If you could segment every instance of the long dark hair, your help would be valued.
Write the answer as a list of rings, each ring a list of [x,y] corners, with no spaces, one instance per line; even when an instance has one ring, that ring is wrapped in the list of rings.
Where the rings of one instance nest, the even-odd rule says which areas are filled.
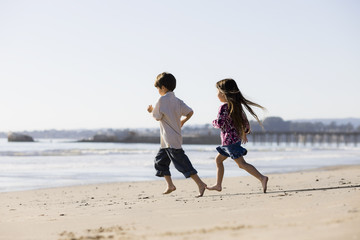
[[[262,127],[262,124],[257,115],[250,106],[255,106],[264,110],[266,110],[264,107],[247,99],[243,96],[236,83],[235,80],[228,78],[229,79],[224,79],[217,82],[216,86],[219,91],[224,94],[228,104],[230,116],[234,123],[234,126],[238,131],[241,135],[242,140],[246,136],[245,127],[247,123],[247,119],[244,110],[243,105],[250,113],[259,123]]]

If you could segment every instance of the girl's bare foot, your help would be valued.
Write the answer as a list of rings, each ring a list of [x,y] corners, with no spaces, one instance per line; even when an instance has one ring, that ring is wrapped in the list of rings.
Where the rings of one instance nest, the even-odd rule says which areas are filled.
[[[222,192],[222,187],[217,185],[214,185],[210,187],[207,187],[208,190],[215,190],[220,192],[221,190]]]
[[[261,182],[262,182],[263,191],[265,194],[267,190],[267,186],[268,178],[269,177],[265,176],[264,177]]]
[[[169,187],[162,193],[164,194],[168,194],[176,190],[176,187],[174,186],[170,187]]]

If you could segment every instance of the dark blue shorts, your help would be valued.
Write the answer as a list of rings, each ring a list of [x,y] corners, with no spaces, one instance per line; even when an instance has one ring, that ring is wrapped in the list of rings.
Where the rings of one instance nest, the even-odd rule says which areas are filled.
[[[241,146],[241,142],[237,142],[237,143],[224,146],[218,146],[216,149],[219,153],[220,154],[227,157],[231,157],[232,159],[236,159],[247,154],[247,150]]]
[[[157,176],[162,177],[166,175],[167,176],[171,176],[169,168],[170,162],[173,162],[174,165],[177,170],[182,173],[187,178],[188,178],[192,175],[197,174],[197,172],[193,167],[189,159],[183,150],[184,149],[165,148],[161,148],[155,158],[155,169],[157,170],[156,175]]]

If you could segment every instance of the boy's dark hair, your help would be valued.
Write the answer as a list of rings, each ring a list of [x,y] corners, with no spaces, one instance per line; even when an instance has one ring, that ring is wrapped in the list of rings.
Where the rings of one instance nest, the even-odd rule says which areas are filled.
[[[163,86],[167,88],[169,91],[173,91],[176,87],[176,80],[174,76],[170,73],[166,72],[162,72],[164,73],[159,74],[156,79],[154,86],[160,88]]]

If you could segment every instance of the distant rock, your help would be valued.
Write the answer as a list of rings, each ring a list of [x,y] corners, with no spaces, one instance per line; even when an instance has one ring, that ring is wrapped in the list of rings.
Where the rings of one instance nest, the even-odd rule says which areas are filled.
[[[124,139],[124,137],[112,134],[106,133],[98,133],[100,134],[96,134],[92,137],[85,139],[80,140],[79,142],[122,142],[120,141]]]
[[[30,136],[24,134],[14,133],[9,133],[8,136],[8,142],[34,142],[34,139]]]
[[[94,135],[92,140],[95,142],[114,142],[118,141],[118,138],[114,135],[101,134],[97,134],[95,135]]]
[[[120,131],[122,132],[112,133],[99,133],[89,138],[80,140],[77,142],[99,142],[106,143],[104,142],[119,143],[159,143],[161,137],[157,136],[144,136],[140,135],[133,131]]]

